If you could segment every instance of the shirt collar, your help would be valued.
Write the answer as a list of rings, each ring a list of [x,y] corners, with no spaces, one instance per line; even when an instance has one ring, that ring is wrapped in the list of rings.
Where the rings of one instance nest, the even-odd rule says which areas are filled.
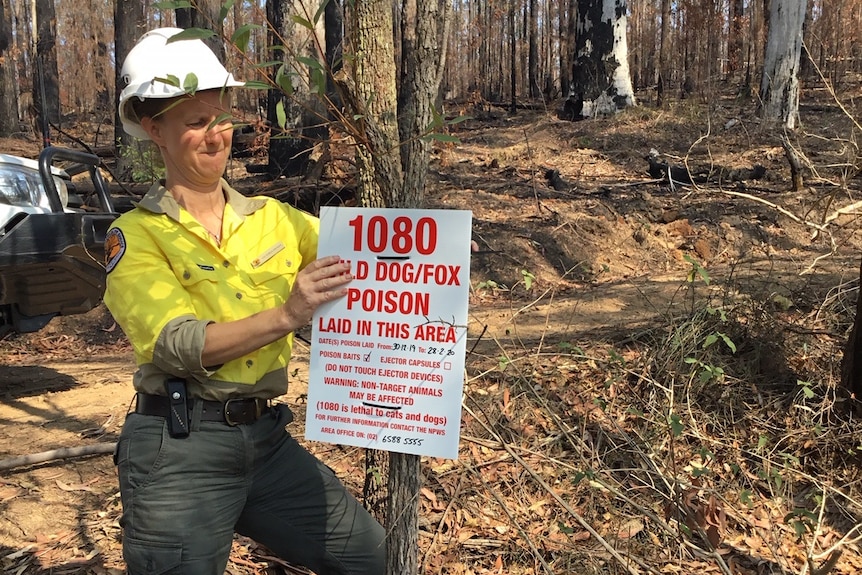
[[[157,214],[165,214],[179,222],[180,206],[164,185],[164,179],[153,184],[137,206]],[[244,217],[256,211],[264,206],[266,202],[266,198],[248,198],[231,187],[226,180],[220,179],[221,187],[226,193],[226,201],[237,215]]]

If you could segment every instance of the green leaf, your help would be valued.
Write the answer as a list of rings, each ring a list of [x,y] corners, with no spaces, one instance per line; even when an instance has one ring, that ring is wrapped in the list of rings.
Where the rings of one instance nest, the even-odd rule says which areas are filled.
[[[535,276],[527,270],[521,270],[521,272],[525,286],[526,290],[530,290],[535,279]]]
[[[198,78],[195,74],[190,72],[185,76],[183,83],[183,88],[185,92],[191,95],[195,94],[197,90],[198,86]]]
[[[218,21],[224,21],[227,17],[230,11],[234,4],[234,0],[227,0],[221,7],[219,12]]]
[[[186,0],[167,0],[162,2],[156,2],[152,4],[153,7],[159,10],[167,11],[171,10],[191,8],[192,7],[190,1]]]
[[[179,88],[180,86],[180,82],[179,78],[173,75],[169,74],[166,78],[159,77],[155,77],[153,81],[162,83]]]
[[[687,277],[687,281],[691,284],[694,280],[694,274],[699,275],[706,285],[710,285],[710,278],[705,268],[698,262],[688,254],[684,255],[685,261],[692,265],[692,270]]]
[[[211,30],[200,28],[188,28],[169,38],[165,43],[170,43],[183,40],[190,40],[199,39],[204,40],[216,36],[215,32]]]
[[[442,142],[449,142],[460,143],[460,139],[455,136],[447,134],[437,133],[431,133],[421,137],[424,140],[434,140]]]
[[[270,84],[262,81],[256,80],[250,80],[245,82],[245,88],[257,89],[262,90],[268,90],[272,88]]]
[[[321,17],[325,14],[325,9],[329,1],[330,0],[323,0],[320,4],[313,18],[314,23],[318,23]]]
[[[275,80],[277,85],[282,91],[285,94],[289,96],[293,94],[294,90],[292,81],[290,75],[286,71],[286,67],[282,64],[277,71]]]
[[[740,493],[739,497],[741,502],[747,506],[751,506],[753,502],[753,493],[748,489],[743,489]]]
[[[214,127],[218,125],[222,122],[232,117],[232,115],[226,112],[220,114],[209,124],[208,129],[212,129]]]
[[[246,53],[249,44],[251,31],[261,27],[260,25],[252,24],[244,24],[237,28],[234,32],[231,38],[231,43],[242,53]]]
[[[678,414],[669,414],[668,421],[671,427],[672,433],[674,437],[679,437],[682,433],[684,429],[684,426]]]
[[[289,18],[294,22],[310,30],[314,30],[314,26],[312,23],[298,15],[293,15]]]
[[[703,347],[705,349],[709,347],[715,343],[718,339],[718,335],[716,334],[711,334],[706,337]]]
[[[286,124],[286,113],[284,107],[284,102],[280,100],[277,102],[276,107],[277,125],[283,130]]]
[[[726,335],[722,333],[719,333],[719,335],[722,339],[726,346],[730,349],[732,353],[736,353],[737,349],[734,342]]]
[[[325,66],[321,62],[314,58],[302,56],[297,56],[296,59],[297,61],[306,65],[312,70],[316,70],[325,71]]]
[[[459,116],[455,118],[446,122],[449,125],[453,125],[472,119],[472,117],[470,116]]]
[[[780,294],[775,294],[772,298],[773,303],[783,311],[788,311],[794,304],[792,300]]]
[[[311,69],[309,92],[313,94],[322,95],[326,93],[326,76],[323,70]]]

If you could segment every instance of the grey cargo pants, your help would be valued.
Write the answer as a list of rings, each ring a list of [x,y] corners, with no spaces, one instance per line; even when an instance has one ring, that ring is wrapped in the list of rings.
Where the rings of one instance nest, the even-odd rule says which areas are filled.
[[[123,553],[129,575],[223,575],[228,560],[234,531],[256,540],[287,561],[307,567],[319,575],[383,575],[385,570],[385,531],[346,490],[332,471],[299,445],[284,429],[293,416],[283,404],[252,424],[233,427],[218,422],[192,422],[193,432],[182,440],[169,436],[164,418],[131,413],[126,419],[116,451],[122,501]]]

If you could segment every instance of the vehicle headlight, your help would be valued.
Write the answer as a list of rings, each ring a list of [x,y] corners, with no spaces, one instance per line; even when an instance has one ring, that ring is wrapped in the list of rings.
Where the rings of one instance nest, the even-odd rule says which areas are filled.
[[[49,199],[43,185],[38,171],[21,166],[9,164],[0,164],[0,202],[13,206],[26,207],[38,207],[50,211],[51,207]],[[66,184],[61,178],[53,176],[61,202],[64,210],[68,202],[68,190]]]
[[[68,205],[68,200],[69,196],[67,184],[65,180],[57,176],[54,176],[55,185],[59,196],[62,207],[65,211]],[[45,201],[48,201],[47,194],[43,192],[43,196],[45,196]]]

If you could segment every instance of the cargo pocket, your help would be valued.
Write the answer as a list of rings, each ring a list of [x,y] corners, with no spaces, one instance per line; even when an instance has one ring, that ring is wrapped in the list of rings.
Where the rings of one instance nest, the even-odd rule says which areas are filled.
[[[179,575],[181,571],[182,557],[182,545],[178,543],[169,543],[145,541],[131,537],[123,537],[123,557],[126,563],[129,575],[165,575],[173,573]]]

